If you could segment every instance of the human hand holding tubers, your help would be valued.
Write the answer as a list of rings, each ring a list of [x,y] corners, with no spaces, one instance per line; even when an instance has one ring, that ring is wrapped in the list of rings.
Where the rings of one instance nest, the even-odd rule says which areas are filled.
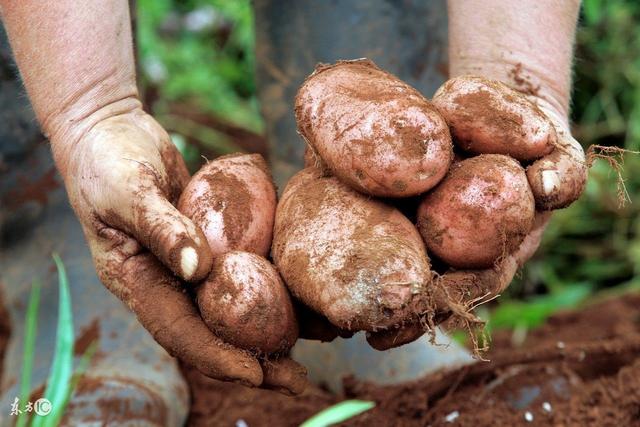
[[[409,342],[453,314],[468,325],[479,322],[470,312],[475,305],[494,297],[508,285],[517,269],[534,253],[550,214],[543,211],[568,205],[582,193],[587,174],[582,150],[545,102],[525,95],[499,82],[468,75],[449,80],[439,89],[431,103],[413,89],[365,59],[320,66],[305,81],[296,98],[297,126],[307,145],[305,164],[308,168],[291,179],[278,206],[272,255],[293,295],[338,326],[352,331],[365,330],[373,347],[383,349]],[[394,198],[413,196],[420,194],[420,209],[407,211],[405,202],[402,212],[415,219],[427,246],[415,238],[415,225],[390,205],[400,205]],[[452,166],[449,134],[458,152]],[[432,270],[427,253],[437,259],[438,271]]]
[[[179,210],[189,217],[202,229],[214,256],[213,267],[209,275],[196,289],[196,301],[202,318],[213,334],[227,344],[243,350],[250,357],[259,362],[262,368],[261,382],[254,384],[289,394],[299,394],[306,385],[306,370],[287,356],[299,333],[297,320],[288,291],[274,266],[265,257],[270,249],[276,202],[275,188],[263,157],[259,155],[235,154],[218,158],[205,164],[194,176],[184,190],[178,203]]]

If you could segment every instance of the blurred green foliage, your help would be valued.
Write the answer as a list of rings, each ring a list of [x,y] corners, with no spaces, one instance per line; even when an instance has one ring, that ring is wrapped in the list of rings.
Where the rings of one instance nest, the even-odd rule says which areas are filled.
[[[257,132],[262,131],[262,121],[255,96],[253,16],[249,0],[180,0],[138,0],[137,41],[142,84],[145,90],[158,91],[151,107],[154,113],[166,112],[168,104],[176,102],[191,103],[223,120],[235,125]]]
[[[624,179],[630,202],[620,208],[616,189],[618,176],[606,161],[596,160],[592,166],[585,194],[569,208],[556,212],[537,255],[526,266],[504,296],[496,302],[489,316],[493,327],[529,328],[537,325],[556,310],[576,306],[593,292],[640,289],[640,155],[624,155]],[[254,69],[253,17],[249,0],[139,0],[138,36],[144,83],[159,92],[153,107],[155,113],[164,111],[170,102],[191,102],[227,121],[258,132],[262,129],[255,94]],[[574,134],[587,150],[590,145],[614,146],[636,151],[640,149],[640,2],[636,0],[584,0],[577,37],[572,117]]]

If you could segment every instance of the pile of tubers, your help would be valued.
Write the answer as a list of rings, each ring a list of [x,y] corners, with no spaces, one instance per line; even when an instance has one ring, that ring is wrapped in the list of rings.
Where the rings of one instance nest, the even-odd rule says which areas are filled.
[[[432,324],[435,316],[448,310],[445,284],[432,269],[430,254],[443,272],[461,269],[488,269],[516,250],[533,227],[537,207],[530,183],[539,175],[536,160],[556,149],[556,129],[548,117],[525,96],[503,84],[472,76],[457,77],[442,85],[431,102],[413,88],[365,59],[318,66],[302,85],[294,103],[299,132],[307,144],[304,168],[289,181],[277,204],[276,191],[265,161],[258,155],[230,155],[210,161],[192,178],[177,206],[204,231],[214,255],[214,269],[197,290],[197,302],[204,320],[214,333],[231,344],[260,355],[286,354],[299,335],[293,299],[319,314],[340,330],[379,333],[413,327],[419,331],[396,339],[395,344],[411,341]]]

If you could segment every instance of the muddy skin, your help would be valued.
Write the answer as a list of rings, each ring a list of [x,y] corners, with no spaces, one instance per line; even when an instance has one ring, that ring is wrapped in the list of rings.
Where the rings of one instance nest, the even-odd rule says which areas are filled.
[[[400,346],[410,343],[421,337],[429,327],[418,322],[417,322],[406,325],[402,325],[398,327],[374,333],[368,332],[366,338],[368,343],[375,349],[381,351]]]
[[[156,341],[172,355],[195,367],[207,376],[230,380],[241,380],[245,385],[259,386],[263,380],[261,367],[250,353],[236,348],[224,342],[211,333],[203,321],[191,297],[185,292],[182,283],[151,254],[144,251],[122,260],[115,257],[107,260],[105,265],[97,265],[100,278],[117,297],[124,301],[136,315],[139,321],[152,335]]]
[[[248,350],[255,354],[283,354],[288,352],[298,338],[298,325],[290,298],[286,288],[275,268],[265,259],[257,255],[245,252],[233,251],[216,258],[210,276],[197,290],[197,303],[205,323],[218,336],[234,346]]]
[[[272,236],[273,220],[276,202],[276,191],[265,161],[260,155],[235,154],[220,157],[204,165],[192,179],[183,192],[178,203],[178,209],[202,229],[209,243],[214,257],[218,256],[231,250],[242,250],[265,256],[269,253]]]
[[[578,142],[573,139],[565,130],[560,130],[557,144],[553,152],[527,167],[526,173],[536,201],[536,207],[540,210],[552,210],[565,208],[578,199],[584,190],[587,178],[589,162]],[[547,180],[546,173],[550,173],[559,180],[548,190]]]
[[[501,155],[480,155],[454,164],[445,178],[437,188],[425,196],[418,210],[418,227],[429,251],[436,255],[450,266],[458,268],[489,268],[498,260],[517,249],[532,227],[535,213],[534,199],[523,168],[514,159]]]
[[[433,102],[448,124],[456,145],[473,154],[505,154],[521,161],[535,160],[551,152],[558,141],[554,125],[539,107],[528,99],[521,93],[500,82],[490,80],[475,76],[462,76],[447,81],[434,95]]]
[[[313,310],[324,315],[337,327],[353,331],[382,329],[397,324],[409,314],[405,306],[412,298],[412,282],[417,287],[428,286],[431,278],[428,259],[422,242],[414,226],[395,209],[359,194],[332,177],[323,177],[320,171],[312,168],[302,171],[292,179],[284,192],[277,210],[272,253],[275,262],[287,285],[294,295]]]
[[[271,360],[267,359],[261,361],[261,365],[263,369],[264,381],[264,388],[274,390],[283,394],[287,394],[291,396],[300,394],[305,390],[308,385],[307,374],[306,368],[289,358],[276,358]]]
[[[295,99],[295,112],[299,132],[321,161],[316,165],[325,165],[333,174],[358,191],[376,196],[391,197],[405,197],[420,194],[433,187],[444,175],[452,159],[452,143],[446,123],[430,102],[414,89],[392,75],[381,70],[370,60],[341,61],[331,66],[321,65],[303,83]]]

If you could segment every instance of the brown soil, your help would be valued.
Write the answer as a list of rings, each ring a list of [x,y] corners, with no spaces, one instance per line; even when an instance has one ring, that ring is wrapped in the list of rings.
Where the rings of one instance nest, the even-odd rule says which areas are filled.
[[[530,333],[522,346],[512,347],[509,332],[498,333],[494,340],[490,362],[482,362],[450,372],[439,372],[416,381],[395,386],[379,387],[346,378],[345,385],[346,396],[335,396],[316,387],[309,388],[301,397],[287,397],[274,392],[252,389],[208,379],[190,368],[184,368],[193,397],[189,426],[234,426],[241,419],[249,426],[295,426],[323,408],[344,398],[373,399],[377,407],[343,425],[358,426],[492,426],[543,425],[566,426],[640,426],[640,311],[640,293],[592,305],[578,312],[569,312],[553,316],[546,325]]]
[[[317,387],[311,387],[300,396],[290,397],[274,392],[211,380],[191,368],[182,367],[190,386],[193,400],[188,425],[192,427],[209,426],[236,426],[241,419],[249,426],[296,426],[319,410],[345,398],[370,399],[376,401],[376,408],[349,421],[347,426],[519,426],[542,425],[565,426],[640,426],[640,311],[640,293],[594,304],[580,311],[561,313],[550,318],[543,327],[530,332],[522,345],[513,347],[510,332],[499,332],[494,338],[491,362],[480,362],[457,370],[440,372],[415,381],[394,386],[380,387],[350,379],[345,379],[345,396],[336,396]],[[0,303],[0,356],[4,353],[9,334],[8,315]]]

